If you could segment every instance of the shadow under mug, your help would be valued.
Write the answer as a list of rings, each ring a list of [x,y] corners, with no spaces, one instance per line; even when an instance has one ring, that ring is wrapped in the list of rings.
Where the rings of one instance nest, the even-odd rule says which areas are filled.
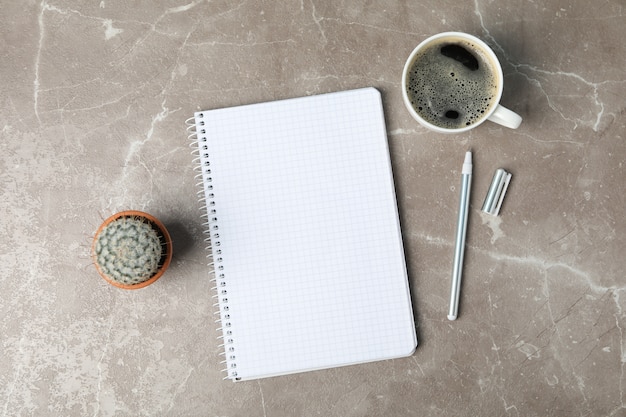
[[[402,76],[402,91],[404,103],[412,117],[424,126],[432,130],[443,133],[459,133],[467,131],[476,127],[488,120],[509,128],[516,129],[521,124],[522,118],[516,113],[499,104],[503,89],[503,76],[501,64],[492,49],[480,39],[472,35],[461,32],[444,32],[432,36],[423,41],[413,50],[405,64]],[[470,53],[477,53],[477,48],[489,58],[496,83],[496,93],[491,105],[482,116],[473,121],[469,125],[456,128],[447,128],[436,125],[424,119],[416,110],[411,102],[408,91],[410,72],[417,57],[421,56],[425,50],[435,43],[445,44],[446,37],[450,39],[450,44],[456,44],[461,40],[468,49],[475,48]]]

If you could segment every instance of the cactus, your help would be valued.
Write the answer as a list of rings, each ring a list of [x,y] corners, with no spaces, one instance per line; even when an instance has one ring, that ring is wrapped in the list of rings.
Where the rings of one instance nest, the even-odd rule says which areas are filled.
[[[152,278],[163,264],[164,250],[163,238],[158,229],[149,219],[140,217],[136,216],[120,216],[104,226],[94,238],[93,253],[95,263],[101,274],[113,282],[128,286],[138,285]]]

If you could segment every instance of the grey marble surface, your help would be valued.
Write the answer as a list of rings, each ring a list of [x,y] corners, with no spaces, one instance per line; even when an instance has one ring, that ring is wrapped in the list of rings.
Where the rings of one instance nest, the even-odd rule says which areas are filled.
[[[44,0],[0,3],[0,33],[2,104],[0,113],[0,416],[625,416],[626,302],[625,100],[626,26],[623,0],[552,2],[525,0],[334,2],[193,1],[137,2]],[[235,384],[223,380],[206,257],[184,120],[199,110],[368,86],[377,87],[383,95],[420,345],[413,357]],[[489,122],[468,133],[450,136],[428,132],[411,119],[401,100],[400,77],[405,59],[420,41],[436,32],[462,30],[484,38],[502,61],[505,77],[503,104],[521,114],[524,122],[515,132]],[[169,226],[176,247],[173,262],[164,278],[139,291],[117,290],[98,277],[88,255],[91,237],[103,218],[125,208],[149,211]],[[446,320],[461,159],[467,148],[474,150],[474,178],[460,320]],[[499,166],[513,172],[513,179],[499,218],[479,212],[493,173]]]

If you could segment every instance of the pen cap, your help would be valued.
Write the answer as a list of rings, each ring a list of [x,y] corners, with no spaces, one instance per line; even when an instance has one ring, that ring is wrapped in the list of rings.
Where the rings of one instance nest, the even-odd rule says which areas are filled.
[[[506,192],[510,182],[512,175],[503,169],[500,168],[496,170],[489,189],[484,201],[482,208],[483,212],[496,216],[498,215]]]

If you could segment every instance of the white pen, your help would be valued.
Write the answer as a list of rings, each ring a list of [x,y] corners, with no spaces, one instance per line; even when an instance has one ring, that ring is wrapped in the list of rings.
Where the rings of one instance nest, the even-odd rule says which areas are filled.
[[[454,259],[451,284],[450,303],[448,318],[450,320],[455,320],[458,315],[458,310],[463,262],[469,205],[472,173],[472,152],[467,150],[462,169],[462,177],[460,199],[457,224]]]

